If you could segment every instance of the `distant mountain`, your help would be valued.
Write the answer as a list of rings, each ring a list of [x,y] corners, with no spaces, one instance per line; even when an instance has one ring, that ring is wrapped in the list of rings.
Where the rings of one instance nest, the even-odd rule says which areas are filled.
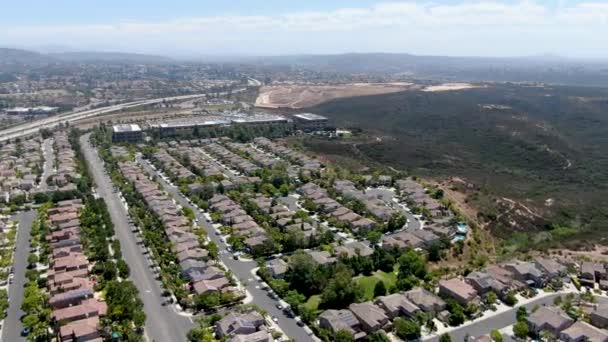
[[[47,55],[45,55],[35,52],[26,50],[10,48],[0,48],[0,65],[38,65],[51,63],[55,61],[55,59]]]
[[[66,62],[110,62],[133,63],[143,63],[147,64],[152,63],[169,63],[176,62],[172,59],[167,57],[152,55],[132,53],[112,52],[65,52],[61,53],[53,53],[49,55]]]
[[[317,71],[338,72],[352,74],[362,73],[377,74],[402,74],[421,79],[459,80],[466,81],[529,82],[594,86],[608,86],[608,60],[581,60],[552,56],[540,56],[501,58],[479,57],[424,56],[408,54],[378,53],[349,53],[333,55],[309,55],[277,56],[241,58],[241,62],[269,66],[277,65],[286,66],[296,66]]]

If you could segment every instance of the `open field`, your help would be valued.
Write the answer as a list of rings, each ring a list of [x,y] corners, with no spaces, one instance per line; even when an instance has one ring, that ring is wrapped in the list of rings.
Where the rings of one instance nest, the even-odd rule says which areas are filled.
[[[335,99],[371,95],[375,95],[393,93],[411,89],[415,85],[408,83],[388,83],[384,84],[374,83],[351,83],[353,84],[333,85],[287,85],[265,86],[260,89],[260,93],[256,100],[255,105],[262,108],[292,108],[294,109],[317,105]]]
[[[508,237],[520,232],[546,232],[553,223],[578,229],[578,237],[594,236],[597,243],[606,235],[605,225],[608,215],[605,210],[607,177],[606,168],[606,115],[608,92],[601,88],[553,87],[532,87],[496,84],[478,88],[455,91],[422,91],[414,90],[381,95],[334,100],[306,110],[330,117],[338,126],[355,130],[362,129],[363,133],[346,140],[332,141],[310,138],[303,142],[305,146],[331,159],[350,157],[380,167],[392,167],[440,181],[458,176],[474,185],[477,191],[465,192],[458,201],[471,207],[467,213],[495,222],[493,231],[500,236]]]

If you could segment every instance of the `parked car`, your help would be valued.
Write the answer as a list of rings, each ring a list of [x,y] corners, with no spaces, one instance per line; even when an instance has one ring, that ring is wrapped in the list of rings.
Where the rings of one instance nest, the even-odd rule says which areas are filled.
[[[20,332],[22,333],[20,333],[22,337],[26,337],[30,334],[30,330],[29,328],[25,328]]]

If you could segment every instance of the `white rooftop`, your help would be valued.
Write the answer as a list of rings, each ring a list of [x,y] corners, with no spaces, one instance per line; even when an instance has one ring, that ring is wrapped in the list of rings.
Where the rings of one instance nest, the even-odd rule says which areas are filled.
[[[295,117],[306,120],[327,120],[327,118],[323,116],[317,114],[311,113],[302,113],[298,114],[295,114],[294,117]]]
[[[113,127],[113,131],[116,132],[137,132],[141,131],[141,129],[139,125],[135,124],[121,124],[117,125],[114,125]]]

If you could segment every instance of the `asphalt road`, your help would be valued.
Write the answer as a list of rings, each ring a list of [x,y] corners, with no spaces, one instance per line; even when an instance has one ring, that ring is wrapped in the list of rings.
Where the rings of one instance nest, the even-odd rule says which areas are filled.
[[[167,341],[185,341],[187,332],[192,329],[195,325],[190,317],[177,313],[172,305],[162,306],[163,299],[161,290],[160,282],[156,280],[146,256],[142,252],[141,246],[137,245],[137,240],[128,223],[128,214],[121,202],[118,193],[114,193],[110,177],[106,174],[101,160],[89,142],[89,133],[81,137],[80,141],[92,175],[96,185],[96,191],[106,202],[110,215],[115,227],[116,237],[120,240],[123,257],[129,266],[131,272],[130,277],[138,289],[144,305],[144,310],[147,316],[145,327],[145,334],[149,340],[158,342]]]
[[[14,267],[15,271],[13,284],[9,284],[9,306],[6,317],[3,324],[2,336],[1,341],[9,341],[13,342],[20,341],[25,341],[25,338],[21,337],[20,334],[23,327],[20,318],[25,313],[21,310],[21,306],[23,299],[23,293],[26,282],[25,273],[27,269],[27,258],[29,254],[29,241],[31,228],[33,223],[36,218],[36,210],[27,211],[19,213],[16,217],[19,223],[16,245],[16,249],[14,253]]]
[[[46,191],[48,187],[46,180],[49,176],[53,173],[54,165],[53,138],[49,138],[44,141],[42,148],[44,160],[43,171],[40,181],[39,187],[42,191]]]
[[[419,220],[410,212],[397,205],[394,205],[394,208],[402,212],[409,221],[407,224],[407,230],[413,231],[421,229],[421,224]],[[381,200],[388,204],[395,204],[392,200],[394,196],[394,193],[388,190],[382,189],[371,189],[366,192],[369,194],[374,194],[375,196],[379,196]]]
[[[158,180],[166,191],[171,194],[176,201],[181,205],[185,207],[190,207],[195,212],[198,224],[207,230],[209,238],[217,244],[220,250],[220,259],[233,273],[243,284],[252,297],[251,304],[255,304],[265,310],[269,315],[277,318],[279,327],[284,331],[286,335],[297,342],[314,341],[312,337],[307,335],[302,327],[298,326],[295,320],[287,317],[276,306],[279,302],[269,297],[267,292],[260,288],[260,283],[251,272],[258,265],[253,261],[248,261],[234,260],[232,254],[227,251],[227,246],[221,238],[215,234],[215,230],[212,225],[196,207],[189,203],[176,187],[172,186],[158,176]],[[138,156],[137,161],[149,172],[153,174],[156,172],[147,161]]]
[[[491,330],[499,330],[516,323],[516,312],[519,305],[510,310],[473,323],[469,325],[458,328],[450,332],[449,333],[453,341],[464,341],[464,339],[467,334],[472,337],[477,337],[490,334]],[[522,305],[528,309],[529,313],[533,307],[537,305],[542,306],[552,306],[555,298],[559,296],[565,296],[565,293],[556,293],[530,302],[524,305]],[[439,342],[439,336],[424,340],[427,342]],[[596,296],[599,302],[608,302],[608,298]]]

